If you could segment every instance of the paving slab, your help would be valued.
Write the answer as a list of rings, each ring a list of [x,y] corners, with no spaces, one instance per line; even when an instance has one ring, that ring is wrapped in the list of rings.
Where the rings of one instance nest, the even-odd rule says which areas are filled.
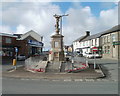
[[[98,73],[94,70],[89,68],[80,72],[76,73],[69,73],[65,72],[59,73],[33,73],[26,70],[24,66],[20,66],[22,67],[17,68],[17,70],[11,71],[6,71],[2,73],[3,78],[4,77],[13,78],[28,79],[45,79],[54,80],[58,80],[65,79],[63,80],[78,79],[95,79],[100,77],[103,75],[100,73]]]

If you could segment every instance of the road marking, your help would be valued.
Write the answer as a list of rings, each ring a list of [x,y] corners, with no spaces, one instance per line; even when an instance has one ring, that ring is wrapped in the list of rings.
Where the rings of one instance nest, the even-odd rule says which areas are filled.
[[[64,79],[64,81],[73,81],[70,79]]]
[[[107,82],[105,81],[111,81],[107,79],[101,79],[101,81]]]
[[[95,79],[98,81],[102,81],[102,79]]]
[[[119,81],[114,79],[113,81],[117,82]]]
[[[21,80],[29,80],[31,79],[26,79],[22,78]]]
[[[76,79],[73,81],[83,81],[83,79]]]
[[[85,81],[90,81],[94,82],[96,80],[92,79],[85,79]]]
[[[51,80],[54,81],[61,81],[59,80]]]
[[[40,79],[30,79],[32,80],[36,80],[36,81]]]

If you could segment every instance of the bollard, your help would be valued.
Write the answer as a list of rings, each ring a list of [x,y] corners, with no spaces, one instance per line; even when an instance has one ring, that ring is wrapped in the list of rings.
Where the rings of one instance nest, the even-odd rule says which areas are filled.
[[[16,59],[13,59],[13,65],[15,68],[16,70]]]

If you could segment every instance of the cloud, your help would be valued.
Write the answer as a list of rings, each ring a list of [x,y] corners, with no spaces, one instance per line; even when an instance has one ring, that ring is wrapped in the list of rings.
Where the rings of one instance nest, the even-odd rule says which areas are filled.
[[[73,41],[83,35],[85,35],[85,31],[89,30],[91,31],[93,29],[96,22],[96,18],[92,15],[91,10],[92,9],[88,6],[84,7],[80,9],[71,8],[66,12],[70,15],[67,17],[66,18],[68,23],[65,25],[63,29],[64,29],[64,32],[63,32],[65,36],[65,42],[68,44],[73,42],[71,41]],[[67,38],[68,37],[70,38]]]
[[[70,14],[68,15],[70,16],[66,17],[67,21],[66,20],[67,24],[63,27],[63,33],[65,37],[64,36],[65,44],[70,44],[75,40],[80,37],[80,36],[85,35],[85,31],[89,30],[92,33],[90,34],[95,34],[106,30],[118,24],[118,7],[112,8],[114,9],[105,10],[101,10],[100,15],[99,17],[95,17],[93,13],[91,12],[91,8],[88,6],[84,7],[82,7],[79,9],[74,8],[70,8],[66,13]],[[111,22],[113,23],[110,23]]]
[[[40,34],[40,35],[44,36],[44,42],[46,46],[46,47],[50,47],[50,44],[47,42],[50,42],[50,35],[54,32],[54,28],[55,20],[53,17],[54,14],[60,14],[62,13],[59,7],[59,6],[49,3],[35,3],[37,2],[32,3],[26,2],[28,3],[5,3],[3,5],[3,10],[2,14],[3,12],[2,18],[3,16],[2,20],[3,24],[5,24],[10,27],[15,27],[16,29],[15,33],[21,33],[19,34],[27,32],[30,30],[33,30]],[[12,5],[10,6],[9,4],[10,4]]]
[[[17,3],[13,2],[9,3],[5,2],[7,3],[3,3],[2,14],[3,29],[2,32],[22,33],[29,32],[27,31],[33,30],[35,31],[44,37],[44,41],[45,45],[46,48],[50,48],[50,40],[51,40],[50,36],[55,33],[55,26],[54,28],[55,22],[55,18],[52,16],[55,14],[63,14],[62,11],[58,5],[53,4],[49,2],[45,3],[46,2],[37,3],[39,2],[32,2]],[[64,40],[64,44],[71,44],[74,40],[83,35],[85,35],[85,31],[88,30],[90,30],[92,35],[93,34],[96,33],[101,32],[116,25],[118,20],[117,18],[118,14],[118,10],[117,7],[107,10],[102,10],[99,17],[95,17],[91,10],[90,6],[81,7],[83,6],[79,4],[77,4],[75,2],[74,7],[69,8],[66,12],[66,14],[69,14],[69,16],[63,18],[63,30]],[[13,28],[17,29],[13,31],[12,28]],[[113,23],[108,23],[111,22]]]
[[[24,34],[26,31],[27,33],[26,28],[25,26],[20,24],[20,25],[17,26],[17,29],[16,34]]]
[[[13,34],[13,32],[11,28],[9,27],[11,26],[0,25],[0,32]]]

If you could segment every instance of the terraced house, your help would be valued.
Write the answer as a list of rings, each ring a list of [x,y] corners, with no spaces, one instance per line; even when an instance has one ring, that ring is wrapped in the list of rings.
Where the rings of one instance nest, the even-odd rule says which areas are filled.
[[[105,58],[114,59],[120,59],[120,48],[119,50],[120,44],[120,25],[118,25],[108,30],[102,34],[101,38],[102,42],[101,41],[102,45],[103,55],[102,54],[103,58],[107,59]]]
[[[93,47],[97,47],[98,49],[98,53],[101,54],[102,54],[102,58],[107,59],[120,59],[120,25],[117,25],[115,26],[110,29],[96,34],[90,35],[82,39],[82,40],[80,39],[79,41],[77,40],[73,42],[73,48],[75,52],[77,49],[81,49],[83,51],[81,51],[84,56],[84,53],[92,53],[92,49]],[[77,44],[77,48],[76,46],[75,44]],[[80,37],[81,38],[83,37],[84,36]]]

